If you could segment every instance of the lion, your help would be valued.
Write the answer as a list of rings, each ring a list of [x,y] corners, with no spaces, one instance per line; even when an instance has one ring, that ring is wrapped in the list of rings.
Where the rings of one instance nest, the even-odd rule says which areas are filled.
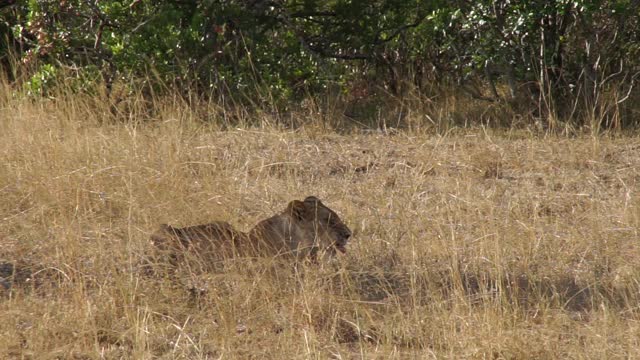
[[[320,257],[334,257],[338,252],[346,253],[346,245],[352,233],[335,212],[326,206],[316,196],[309,196],[302,201],[292,200],[282,212],[260,222],[247,233],[236,230],[229,223],[220,221],[182,228],[177,228],[164,224],[151,237],[152,242],[160,249],[175,252],[189,251],[201,256],[227,257],[232,256],[291,256],[299,260],[307,258],[315,261]]]

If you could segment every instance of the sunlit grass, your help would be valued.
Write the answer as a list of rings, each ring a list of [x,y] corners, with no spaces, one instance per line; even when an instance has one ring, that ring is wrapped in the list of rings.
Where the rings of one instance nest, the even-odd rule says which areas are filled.
[[[0,358],[30,358],[385,358],[629,358],[640,352],[639,300],[640,238],[640,140],[636,137],[562,137],[535,135],[530,131],[452,130],[443,135],[429,129],[390,131],[335,131],[310,118],[299,121],[295,130],[266,115],[240,126],[217,126],[202,122],[198,112],[171,101],[158,101],[143,121],[133,121],[97,98],[77,96],[44,101],[4,99],[0,115],[0,258],[16,272],[1,274],[14,284],[0,299]],[[229,259],[208,273],[187,265],[167,270],[153,259],[149,236],[161,222],[184,226],[224,219],[243,231],[285,207],[288,201],[315,194],[336,211],[355,233],[346,256],[324,266],[298,267],[265,259]]]

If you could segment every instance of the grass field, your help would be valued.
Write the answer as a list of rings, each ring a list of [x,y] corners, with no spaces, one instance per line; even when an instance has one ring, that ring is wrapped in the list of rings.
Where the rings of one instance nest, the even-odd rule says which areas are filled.
[[[190,115],[169,107],[159,111],[154,122],[100,123],[94,115],[104,111],[81,101],[35,102],[5,99],[0,115],[0,271],[5,279],[0,291],[0,358],[45,359],[251,358],[258,359],[422,359],[433,358],[516,359],[603,359],[640,358],[640,138],[630,136],[560,137],[519,130],[455,130],[442,134],[427,131],[339,132],[311,124],[292,131],[272,126],[222,130],[190,119]],[[153,260],[149,235],[162,223],[184,226],[224,219],[243,231],[284,208],[290,200],[316,195],[339,214],[355,233],[345,256],[321,266],[298,267],[268,259],[228,259],[211,272],[185,265],[169,272]]]

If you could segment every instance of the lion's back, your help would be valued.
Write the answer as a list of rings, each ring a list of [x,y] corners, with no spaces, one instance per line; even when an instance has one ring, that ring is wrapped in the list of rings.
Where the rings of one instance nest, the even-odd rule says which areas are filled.
[[[199,225],[180,228],[170,226],[163,223],[158,230],[152,234],[151,239],[153,244],[161,250],[182,251],[188,250],[197,253],[221,251],[225,248],[233,247],[246,239],[246,234],[235,229],[231,224],[221,221],[215,221],[215,222]]]

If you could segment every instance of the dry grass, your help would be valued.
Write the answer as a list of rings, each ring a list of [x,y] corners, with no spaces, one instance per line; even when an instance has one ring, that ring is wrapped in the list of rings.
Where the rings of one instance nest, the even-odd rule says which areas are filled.
[[[634,358],[640,353],[640,139],[634,137],[566,138],[535,136],[525,132],[452,131],[445,136],[413,132],[340,134],[311,125],[292,132],[272,127],[222,131],[190,119],[191,112],[159,103],[155,121],[142,124],[99,124],[101,114],[106,110],[85,99],[33,102],[3,99],[0,117],[0,271],[14,286],[0,292],[0,358],[383,358],[538,358]],[[267,259],[237,259],[225,261],[210,272],[188,265],[171,272],[150,260],[149,234],[162,222],[186,226],[220,218],[243,230],[284,207],[289,200],[314,194],[338,212],[355,233],[347,255],[321,267],[296,267]]]

